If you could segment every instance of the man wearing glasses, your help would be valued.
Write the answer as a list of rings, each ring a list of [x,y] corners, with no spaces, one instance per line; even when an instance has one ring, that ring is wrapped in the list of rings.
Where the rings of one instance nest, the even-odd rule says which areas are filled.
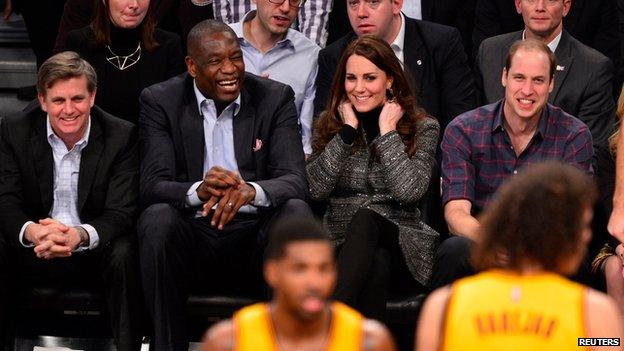
[[[300,124],[304,151],[306,155],[311,154],[311,133],[313,109],[313,104],[315,93],[315,81],[318,69],[317,58],[320,47],[301,33],[290,28],[305,0],[253,0],[258,8],[247,13],[241,22],[230,25],[236,34],[241,48],[243,52],[246,71],[263,77],[272,79],[291,86],[295,93],[295,102]]]
[[[407,17],[401,11],[404,0],[347,0],[347,13],[353,31],[320,51],[318,60],[319,70],[316,81],[317,92],[314,102],[314,115],[316,116],[325,109],[329,94],[334,73],[340,56],[346,46],[357,37],[367,34],[371,34],[381,38],[390,44],[399,60],[404,63],[404,68],[414,88],[418,103],[432,116],[438,119],[443,129],[455,116],[477,107],[474,82],[467,61],[467,57],[462,46],[459,32],[455,28]]]

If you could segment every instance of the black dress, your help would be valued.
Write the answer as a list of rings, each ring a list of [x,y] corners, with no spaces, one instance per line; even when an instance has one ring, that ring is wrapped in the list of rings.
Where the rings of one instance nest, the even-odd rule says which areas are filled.
[[[182,53],[180,38],[175,34],[158,29],[155,32],[155,37],[160,46],[150,52],[141,46],[139,60],[133,65],[128,65],[131,60],[127,61],[126,68],[122,70],[110,63],[106,58],[115,55],[129,55],[136,52],[139,44],[140,33],[138,29],[129,30],[111,27],[111,45],[110,50],[106,47],[96,47],[93,30],[88,26],[68,33],[66,49],[77,52],[95,68],[98,79],[98,87],[96,97],[96,104],[107,112],[136,124],[139,116],[139,95],[144,88],[168,79],[185,71],[184,59]],[[131,59],[139,56],[135,54]]]

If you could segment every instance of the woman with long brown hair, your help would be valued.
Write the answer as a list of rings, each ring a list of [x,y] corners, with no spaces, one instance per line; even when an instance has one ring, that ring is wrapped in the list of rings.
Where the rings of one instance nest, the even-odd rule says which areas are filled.
[[[417,203],[427,189],[435,162],[434,158],[440,126],[417,105],[400,62],[386,42],[371,36],[364,36],[352,42],[345,50],[337,68],[327,109],[318,118],[313,135],[313,153],[306,164],[311,198],[329,202],[324,220],[335,244],[340,250],[337,262],[339,271],[336,294],[337,298],[357,308],[369,317],[381,318],[385,310],[386,295],[391,273],[401,279],[402,287],[417,287],[424,289],[430,276],[437,233],[421,221]]]
[[[98,0],[94,2],[95,9],[93,20],[89,26],[69,32],[67,36],[66,50],[76,51],[95,68],[98,78],[98,87],[96,97],[96,104],[107,112],[137,124],[139,112],[139,95],[144,88],[172,77],[185,71],[184,59],[182,53],[180,38],[175,34],[156,28],[156,23],[153,15],[155,2],[148,0]]]

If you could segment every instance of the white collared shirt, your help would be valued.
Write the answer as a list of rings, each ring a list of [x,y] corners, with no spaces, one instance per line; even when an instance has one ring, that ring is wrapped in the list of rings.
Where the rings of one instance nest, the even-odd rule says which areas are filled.
[[[390,45],[394,52],[396,56],[404,67],[404,52],[405,30],[405,19],[403,13],[401,13],[401,27],[399,32],[394,40]]]
[[[556,50],[561,39],[562,33],[564,31],[561,31],[551,42],[547,44],[547,45],[552,52],[554,53]],[[522,40],[525,40],[526,38],[525,34],[526,30],[523,30],[522,35]]]
[[[46,120],[47,134],[47,140],[52,150],[54,163],[53,182],[53,203],[49,215],[49,217],[58,221],[69,227],[79,226],[85,229],[89,236],[89,245],[88,249],[93,249],[97,247],[99,243],[99,236],[96,230],[93,226],[81,223],[77,207],[78,203],[78,184],[82,150],[88,145],[91,124],[89,115],[86,129],[82,138],[69,151],[61,138],[56,135],[51,127],[49,115]],[[22,226],[19,235],[19,241],[26,247],[32,247],[32,244],[28,245],[23,243],[23,238],[26,227],[30,224],[35,222],[29,221]],[[84,246],[76,250],[78,251],[85,250]]]
[[[199,90],[194,80],[193,86],[198,108],[203,118],[203,127],[205,146],[204,153],[203,172],[204,176],[215,165],[240,174],[235,154],[233,127],[233,120],[240,110],[240,104],[241,100],[240,95],[231,103],[217,117],[217,111],[213,100],[205,97]],[[250,213],[257,213],[256,207],[265,207],[270,206],[270,202],[264,190],[256,182],[246,182],[255,188],[256,195],[252,205],[246,205],[240,208],[239,212]],[[199,206],[203,203],[197,195],[197,189],[202,182],[202,179],[192,185],[187,192],[186,203],[190,206]],[[201,211],[197,212],[196,217],[201,216]]]

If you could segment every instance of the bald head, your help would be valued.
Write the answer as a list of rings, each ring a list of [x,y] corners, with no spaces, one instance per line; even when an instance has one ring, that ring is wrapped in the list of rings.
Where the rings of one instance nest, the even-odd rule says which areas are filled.
[[[199,23],[192,28],[187,37],[187,55],[196,59],[201,55],[206,43],[206,37],[215,34],[220,33],[224,34],[224,37],[235,41],[237,37],[234,31],[225,23],[212,19],[208,19]]]

